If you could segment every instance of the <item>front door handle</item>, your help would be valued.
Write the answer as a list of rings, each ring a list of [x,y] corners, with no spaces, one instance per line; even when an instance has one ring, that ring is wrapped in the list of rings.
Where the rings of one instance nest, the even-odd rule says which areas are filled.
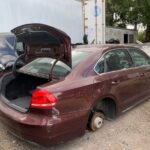
[[[119,81],[112,81],[111,84],[114,85],[119,84],[121,82]]]

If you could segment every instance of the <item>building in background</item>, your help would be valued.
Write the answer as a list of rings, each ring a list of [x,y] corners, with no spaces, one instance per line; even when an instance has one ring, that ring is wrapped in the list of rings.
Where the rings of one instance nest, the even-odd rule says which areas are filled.
[[[136,43],[137,39],[138,32],[134,30],[130,29],[117,28],[111,27],[106,27],[106,41],[108,42],[110,40],[115,40],[119,41],[119,43],[123,44],[127,44]]]

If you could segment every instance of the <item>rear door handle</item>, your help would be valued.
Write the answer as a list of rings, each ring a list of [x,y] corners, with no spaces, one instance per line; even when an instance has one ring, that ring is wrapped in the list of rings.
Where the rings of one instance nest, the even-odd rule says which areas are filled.
[[[119,81],[112,81],[111,84],[114,85],[119,84],[121,82]]]

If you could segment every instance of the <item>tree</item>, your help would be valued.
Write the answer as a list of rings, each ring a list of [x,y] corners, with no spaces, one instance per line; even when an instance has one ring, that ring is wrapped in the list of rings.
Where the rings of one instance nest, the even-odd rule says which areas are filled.
[[[145,42],[150,42],[150,0],[143,0],[143,5],[141,10],[142,14],[141,21],[143,24],[144,25],[146,26],[146,37]]]
[[[138,40],[141,42],[145,42],[145,31],[143,32],[139,32],[138,35]]]
[[[131,3],[129,3],[131,0],[106,0],[106,23],[108,26],[121,27],[126,27],[127,23],[128,23],[127,16],[128,13],[127,13],[129,10],[130,5],[129,4]]]
[[[106,0],[106,24],[112,26],[116,27],[117,26],[126,27],[127,24],[131,24],[135,26],[135,30],[137,30],[137,26],[140,22],[141,23],[146,27],[146,35],[145,40],[146,42],[150,42],[150,0],[114,0]]]

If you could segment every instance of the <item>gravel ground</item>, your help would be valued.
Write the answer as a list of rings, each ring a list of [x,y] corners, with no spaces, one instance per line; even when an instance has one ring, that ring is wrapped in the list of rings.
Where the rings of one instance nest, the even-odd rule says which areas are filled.
[[[47,148],[42,147],[29,144],[20,140],[8,133],[5,127],[0,123],[0,150],[92,150],[90,149],[96,150],[94,149],[101,150],[149,150],[150,146],[150,100],[148,100],[135,108],[129,111],[115,120],[111,121],[106,121],[105,124],[102,129],[98,130],[98,131],[93,133],[86,130],[86,134],[84,136],[68,142],[51,147]]]

